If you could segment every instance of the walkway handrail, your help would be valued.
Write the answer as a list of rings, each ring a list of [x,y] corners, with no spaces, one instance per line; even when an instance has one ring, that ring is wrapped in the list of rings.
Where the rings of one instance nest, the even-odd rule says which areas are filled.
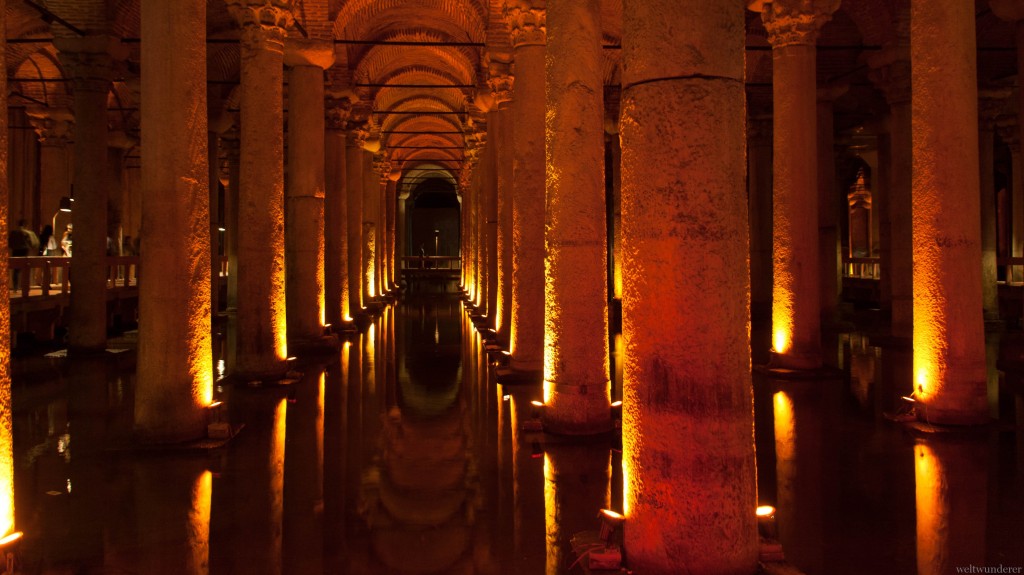
[[[401,269],[406,270],[416,270],[433,269],[456,270],[461,268],[461,256],[401,256]]]
[[[880,279],[880,257],[859,257],[843,256],[843,276],[848,278],[871,279]]]

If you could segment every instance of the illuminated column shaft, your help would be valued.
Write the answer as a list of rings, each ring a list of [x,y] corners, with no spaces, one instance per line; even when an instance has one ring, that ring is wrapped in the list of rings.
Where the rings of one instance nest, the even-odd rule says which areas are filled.
[[[39,156],[40,168],[39,172],[40,212],[43,225],[50,223],[53,216],[58,210],[61,197],[70,196],[70,183],[68,164],[68,152],[72,134],[73,120],[70,110],[62,108],[29,108],[26,112],[39,140],[40,145]],[[53,230],[59,241],[65,225],[70,219],[70,214],[64,213],[57,218],[58,229]]]
[[[817,92],[817,144],[819,200],[819,237],[820,305],[820,317],[828,325],[834,325],[838,320],[842,281],[839,233],[839,200],[836,188],[836,176],[834,148],[834,101],[848,90],[848,86],[844,85],[821,87]]]
[[[748,257],[745,177],[744,10],[741,2],[712,3],[701,0],[625,0],[623,13],[623,82],[620,133],[622,144],[623,300],[623,337],[627,344],[623,396],[623,451],[625,542],[631,569],[650,575],[677,574],[681,564],[694,574],[754,574],[757,565],[756,498],[748,309]],[[687,259],[681,254],[703,254],[697,259]]]
[[[763,319],[769,317],[772,299],[772,151],[772,119],[768,118],[751,118],[748,122],[748,145],[747,158],[750,249],[751,311],[752,318]]]
[[[140,326],[135,401],[135,432],[153,441],[184,441],[206,435],[206,407],[212,400],[211,282],[210,269],[208,151],[206,92],[205,4],[198,0],[169,3],[146,3],[141,24],[151,41],[142,49],[143,141],[145,158],[142,164],[143,227],[149,237],[160,239],[147,242],[141,256],[141,265],[150,272],[152,281],[141,282],[139,293]]]
[[[542,370],[544,351],[544,287],[545,119],[545,15],[542,1],[520,2],[521,7],[505,6],[510,23],[516,71],[516,92],[512,107],[512,115],[516,123],[513,139],[512,274],[512,300],[510,342],[510,367],[515,370],[538,372]]]
[[[331,98],[327,103],[325,154],[326,159],[325,174],[325,210],[324,214],[325,272],[325,305],[326,321],[337,327],[350,319],[349,313],[348,252],[347,222],[348,202],[345,186],[346,175],[344,122],[348,119],[348,111],[339,100]]]
[[[373,168],[373,154],[367,151],[362,151],[362,181],[361,185],[362,195],[362,236],[361,240],[362,254],[362,270],[361,285],[364,305],[377,295],[375,278],[376,268],[376,232],[379,209],[379,178]]]
[[[73,234],[73,257],[71,267],[75,284],[70,296],[70,312],[68,322],[68,347],[71,352],[93,353],[102,352],[106,346],[107,297],[106,234],[108,185],[107,156],[108,125],[107,120],[107,100],[112,83],[114,52],[123,52],[123,47],[113,38],[101,36],[55,40],[63,63],[73,81],[74,94],[75,138],[77,142],[88,142],[92,145],[74,145],[74,183],[75,193],[74,220],[83,224]],[[205,122],[204,118],[201,148],[205,156]],[[202,162],[201,182],[206,180],[204,155]]]
[[[292,338],[310,340],[321,337],[323,333],[325,294],[324,275],[324,252],[325,143],[324,72],[334,61],[333,45],[294,41],[289,43],[287,56],[289,89],[288,94],[288,182],[286,201],[286,279],[288,332]]]
[[[211,129],[207,134],[208,150],[207,180],[208,196],[208,229],[210,260],[208,268],[211,282],[210,299],[211,318],[219,313],[221,307],[220,286],[221,282],[220,277],[221,264],[220,251],[222,233],[223,217],[220,211],[220,169],[219,165],[220,139],[220,134]],[[119,223],[118,228],[112,229],[111,236],[115,242],[115,250],[118,246],[119,236],[115,234],[121,229]],[[121,246],[122,251],[126,246]]]
[[[238,241],[240,220],[239,215],[240,143],[238,138],[240,134],[237,124],[223,136],[226,151],[228,168],[228,183],[226,191],[225,204],[228,209],[225,224],[227,230],[225,234],[229,273],[227,280],[227,309],[237,311],[238,291]],[[233,358],[237,346],[229,345],[228,355]],[[234,365],[232,360],[231,366],[233,370]]]
[[[512,150],[514,123],[511,116],[512,112],[510,98],[513,79],[511,76],[502,76],[504,90],[498,108],[502,127],[499,131],[497,188],[496,199],[497,219],[496,242],[497,289],[495,328],[501,342],[507,343],[511,324],[512,266],[512,208],[513,196],[512,181],[513,173]],[[492,93],[498,93],[493,87],[495,80],[492,77]]]
[[[500,168],[499,159],[501,140],[501,133],[504,127],[501,120],[502,116],[496,104],[488,114],[488,122],[491,132],[488,137],[490,142],[487,190],[488,197],[485,217],[487,243],[486,248],[488,256],[485,274],[487,285],[484,303],[486,307],[488,326],[494,328],[497,315],[497,302],[499,289],[497,244],[498,224],[498,172]]]
[[[569,3],[552,3],[548,10],[546,148],[547,168],[545,226],[545,296],[544,369],[545,427],[552,432],[578,434],[597,433],[611,428],[609,385],[606,228],[604,163],[603,92],[600,8],[598,0]]]
[[[773,55],[773,238],[772,365],[780,368],[813,369],[821,366],[819,245],[816,92],[816,39],[818,30],[838,6],[839,0],[776,0],[759,3]]]
[[[954,0],[911,0],[911,31],[913,147],[914,328],[913,337],[915,382],[919,417],[935,423],[954,424],[976,424],[988,421],[983,320],[981,313],[981,266],[976,66],[973,6]]]
[[[261,0],[228,0],[228,6],[242,27],[240,91],[241,136],[239,198],[239,222],[246,227],[238,233],[238,333],[236,370],[245,377],[253,378],[278,376],[285,372],[287,354],[285,268],[284,205],[283,68],[283,42],[292,19],[290,3],[274,0],[268,6]],[[263,20],[273,15],[273,24]]]
[[[213,480],[212,473],[205,469],[205,461],[195,459],[183,461],[164,458],[153,458],[135,468],[133,475],[135,508],[133,525],[139,526],[136,535],[139,544],[136,549],[162,549],[161,553],[133,553],[125,548],[131,560],[124,570],[142,572],[153,575],[209,575],[210,528]],[[193,12],[201,18],[205,18],[204,9]],[[169,2],[165,4],[187,5],[187,2]]]
[[[13,451],[11,386],[10,319],[9,290],[4,289],[0,291],[0,538],[14,531],[15,525],[14,496],[14,460]],[[0,231],[6,237],[9,218],[7,213],[8,199],[8,138],[7,73],[0,74]],[[6,30],[0,27],[0,61],[6,62]],[[8,269],[9,250],[0,250],[0,269]],[[0,13],[6,14],[6,0],[0,0]]]
[[[891,332],[894,337],[911,338],[913,330],[913,297],[912,264],[913,255],[911,171],[912,167],[910,64],[905,53],[883,53],[879,55],[885,63],[872,72],[875,81],[883,91],[890,106],[890,164],[887,208],[889,216],[889,278],[891,311]]]
[[[982,279],[984,317],[988,320],[999,320],[999,308],[997,282],[997,219],[994,173],[994,153],[995,119],[1007,93],[988,92],[979,95],[979,157],[981,205]]]
[[[363,265],[362,217],[363,203],[363,145],[368,133],[359,127],[350,129],[346,143],[346,194],[348,202],[347,223],[349,304],[348,315],[354,318],[363,311]]]
[[[395,250],[396,242],[397,179],[393,179],[401,173],[389,173],[386,185],[385,199],[386,223],[385,253],[386,267],[386,282],[385,287],[389,292],[397,285],[396,267],[396,254]]]
[[[1024,220],[1024,182],[1022,155],[1022,144],[1018,119],[1009,115],[1000,119],[998,125],[1000,138],[1010,151],[1011,159],[1011,167],[1009,213],[1007,220],[1009,231],[1009,254],[1013,257],[1021,257],[1022,239],[1022,220]],[[1019,268],[1011,267],[1009,271],[1008,281],[1020,282],[1022,278]]]
[[[478,198],[476,223],[477,252],[477,282],[478,288],[476,300],[479,312],[483,315],[488,315],[487,301],[489,296],[489,283],[491,279],[488,273],[489,265],[489,260],[493,257],[489,250],[489,228],[488,224],[490,205],[493,201],[492,167],[493,147],[489,145],[483,151],[477,183]],[[488,128],[492,128],[489,123]]]

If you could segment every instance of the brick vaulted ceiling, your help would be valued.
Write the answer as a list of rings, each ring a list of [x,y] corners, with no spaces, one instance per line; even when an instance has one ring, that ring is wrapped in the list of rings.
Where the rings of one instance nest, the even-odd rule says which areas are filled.
[[[511,57],[508,28],[502,14],[505,2],[522,3],[526,0],[275,0],[292,5],[296,23],[288,34],[334,42],[337,64],[326,74],[330,92],[348,95],[354,102],[355,115],[368,119],[392,165],[400,169],[425,166],[456,173],[469,133],[484,128],[485,99],[479,98],[496,63],[508,63]],[[121,38],[132,50],[111,96],[111,124],[127,131],[137,129],[137,86],[140,39],[140,0],[8,0],[4,23],[9,42],[6,65],[11,91],[10,107],[67,106],[71,95],[51,38],[84,34],[109,34]],[[868,58],[896,39],[901,28],[896,16],[909,0],[843,0],[839,10],[823,30],[819,42],[819,83],[849,83],[850,89],[836,104],[838,131],[854,128],[881,116],[885,109],[884,99],[868,78]],[[237,84],[239,73],[238,32],[222,0],[209,0],[207,14],[211,125],[229,126],[230,112],[237,108]],[[988,0],[976,0],[979,86],[1015,85],[1016,59],[1012,26],[998,19],[988,7]],[[747,67],[748,103],[751,113],[768,113],[771,106],[771,52],[758,14],[747,12]],[[613,87],[619,82],[622,0],[602,0],[606,84]]]

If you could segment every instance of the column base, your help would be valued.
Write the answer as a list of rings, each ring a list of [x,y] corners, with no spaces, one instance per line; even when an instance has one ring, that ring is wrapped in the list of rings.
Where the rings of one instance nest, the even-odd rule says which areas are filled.
[[[964,409],[940,409],[919,401],[914,404],[914,409],[916,416],[916,420],[907,423],[918,431],[933,433],[947,431],[963,431],[963,428],[986,428],[991,425],[991,418],[985,405],[983,409],[968,410]]]

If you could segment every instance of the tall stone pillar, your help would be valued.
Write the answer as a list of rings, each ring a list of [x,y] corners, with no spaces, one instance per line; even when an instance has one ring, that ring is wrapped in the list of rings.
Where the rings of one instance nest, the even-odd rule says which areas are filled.
[[[516,74],[516,92],[511,112],[516,122],[513,138],[512,275],[512,305],[510,335],[510,366],[514,371],[540,373],[543,367],[544,345],[544,213],[545,191],[545,85],[544,81],[546,32],[545,17],[545,0],[510,0],[505,3],[505,16],[510,25]]]
[[[585,434],[607,431],[611,427],[609,373],[605,179],[604,174],[604,119],[600,1],[586,0],[572,3],[552,2],[547,13],[548,31],[546,81],[546,149],[545,272],[544,419],[546,429],[554,433]]]
[[[750,0],[750,8],[761,13],[773,54],[773,242],[772,367],[812,370],[821,366],[820,291],[818,220],[819,216],[816,102],[816,38],[821,27],[838,7],[840,0]]]
[[[703,0],[625,0],[623,8],[623,80],[620,136],[622,144],[623,302],[623,337],[626,343],[623,391],[623,460],[625,543],[630,569],[650,575],[677,574],[682,564],[691,572],[711,575],[755,573],[757,566],[756,494],[748,307],[749,288],[745,172],[744,8],[742,1],[710,2]],[[682,254],[702,254],[697,260]]]
[[[324,215],[325,257],[325,305],[326,321],[340,330],[353,319],[349,311],[348,238],[348,198],[346,193],[345,128],[351,108],[349,100],[330,97],[326,101],[325,182],[325,211]]]
[[[1012,207],[1010,255],[1015,258],[1024,255],[1024,183],[1024,160],[1020,151],[1020,142],[1024,140],[1022,136],[1024,129],[1024,110],[1024,89],[1017,89],[1016,94],[1017,101],[1013,107],[1017,112],[1018,121],[1015,130],[1016,146],[1010,146],[1014,153],[1012,160],[1012,170],[1013,174],[1011,208]],[[1024,0],[990,0],[990,9],[1000,18],[1014,24],[1015,30],[1018,78],[1022,78],[1024,70]],[[1013,267],[1013,281],[1024,281],[1024,277],[1017,267]],[[1018,87],[1023,84],[1018,80]]]
[[[477,248],[475,269],[477,290],[475,301],[477,308],[477,313],[482,316],[487,316],[489,312],[487,306],[492,278],[488,273],[489,261],[493,256],[489,249],[489,235],[488,222],[490,207],[494,200],[494,189],[492,180],[493,168],[493,147],[486,144],[486,140],[490,135],[486,132],[478,132],[477,141],[481,151],[481,155],[475,181],[475,195],[478,200],[475,204],[475,222],[474,235]],[[488,131],[492,127],[488,123]]]
[[[834,101],[848,91],[848,85],[832,85],[817,88],[817,164],[819,194],[818,219],[820,289],[821,319],[827,327],[835,327],[839,319],[839,306],[842,289],[842,266],[839,218],[840,218],[840,195],[836,187],[834,121]]]
[[[512,119],[512,107],[511,103],[514,77],[510,75],[491,76],[489,82],[499,113],[499,123],[503,126],[499,131],[497,146],[498,156],[496,206],[496,278],[497,278],[494,328],[497,332],[499,341],[508,344],[511,321],[512,297],[512,257],[513,151],[513,132],[516,126]]]
[[[889,175],[887,203],[889,242],[889,263],[887,267],[890,277],[888,282],[891,308],[891,336],[905,340],[912,337],[913,325],[913,303],[912,270],[913,249],[911,233],[912,207],[911,178],[912,163],[910,63],[906,45],[901,45],[875,55],[871,63],[874,68],[871,73],[873,80],[883,92],[890,106]]]
[[[147,235],[141,255],[141,265],[147,277],[139,286],[139,340],[135,402],[135,430],[138,435],[155,442],[179,442],[205,436],[208,406],[213,398],[209,213],[208,125],[206,99],[206,8],[203,0],[185,0],[178,2],[146,2],[142,7],[142,32],[147,40],[142,48],[142,227]]]
[[[227,131],[222,137],[227,157],[227,173],[228,185],[226,191],[225,205],[227,209],[225,220],[225,236],[226,244],[225,249],[228,259],[227,297],[226,306],[229,312],[237,312],[238,298],[238,240],[240,223],[239,218],[240,142],[240,131],[236,122],[235,126]],[[234,354],[235,345],[229,345],[229,354]]]
[[[114,73],[114,62],[125,55],[126,50],[117,39],[105,36],[89,36],[78,38],[60,38],[55,40],[63,64],[72,81],[74,92],[75,136],[73,177],[75,192],[74,220],[81,223],[73,234],[73,256],[70,273],[74,276],[74,288],[71,293],[68,341],[69,351],[73,353],[100,353],[106,348],[107,315],[106,311],[107,279],[106,253],[108,176],[106,143],[108,138],[107,101]],[[158,237],[153,237],[150,242],[163,241]]]
[[[979,153],[982,261],[982,287],[984,316],[986,320],[999,320],[999,308],[997,278],[997,224],[996,195],[994,176],[994,145],[996,118],[1004,106],[1005,99],[1009,96],[1009,90],[989,90],[979,93]]]
[[[913,153],[913,312],[914,386],[918,416],[925,421],[941,424],[979,424],[988,421],[985,353],[981,287],[981,245],[979,192],[976,49],[973,5],[955,0],[911,0],[911,32]]]
[[[407,189],[399,190],[396,183],[397,204],[396,209],[396,250],[395,255],[397,260],[396,267],[396,281],[400,282],[403,280],[402,271],[402,257],[409,254],[409,250],[406,246],[407,241],[407,202],[409,198],[409,192]]]
[[[367,305],[378,296],[376,277],[377,269],[376,262],[377,246],[376,239],[380,199],[379,195],[380,185],[380,178],[374,167],[374,153],[364,150],[362,154],[362,183],[361,188],[363,193],[362,226],[362,262],[363,266],[362,281],[363,303]]]
[[[5,537],[15,531],[14,486],[14,456],[12,427],[13,413],[11,390],[10,310],[9,299],[9,290],[3,288],[0,292],[0,510],[0,536]],[[8,199],[8,141],[7,74],[0,74],[0,231],[6,238],[9,218],[7,213]],[[0,26],[0,61],[6,62],[6,30]],[[9,250],[0,250],[0,269],[8,269]],[[0,0],[0,13],[6,14],[6,0]]]
[[[772,117],[755,117],[748,120],[747,172],[750,252],[751,316],[754,321],[765,320],[770,316],[772,306],[772,278],[773,274],[772,253]]]
[[[241,27],[241,49],[240,110],[241,120],[239,202],[239,223],[246,227],[238,233],[238,332],[243,335],[237,341],[236,371],[240,376],[251,379],[272,378],[282,375],[287,369],[287,349],[284,218],[283,53],[284,38],[292,20],[291,3],[284,0],[226,0],[229,10]]]
[[[322,337],[325,320],[324,248],[325,144],[324,71],[334,63],[333,43],[325,42],[289,40],[285,60],[288,67],[288,181],[285,211],[286,278],[288,334],[292,340],[312,341]]]
[[[207,132],[208,158],[207,172],[208,214],[207,222],[210,252],[210,265],[209,269],[211,285],[210,298],[210,308],[211,318],[216,317],[221,307],[220,284],[221,259],[220,252],[223,224],[223,215],[220,210],[220,169],[219,164],[220,136],[211,126]],[[208,126],[213,123],[212,119],[208,118]]]
[[[621,95],[620,89],[605,89],[605,124],[606,142],[605,173],[607,212],[607,234],[609,266],[609,289],[611,298],[621,301],[622,295],[622,264],[621,241],[622,216],[621,207],[621,144],[619,136],[619,119]]]
[[[997,127],[999,137],[1008,148],[1011,156],[1010,197],[1009,201],[1010,211],[1007,221],[1009,230],[1009,256],[1014,257],[1021,257],[1024,249],[1024,164],[1019,119],[1014,116],[1003,116],[998,120]],[[1019,268],[1015,266],[1010,268],[1007,281],[1021,282],[1024,278]]]
[[[72,139],[73,117],[70,110],[63,108],[29,108],[26,112],[39,140],[40,146],[40,178],[39,182],[40,194],[40,211],[43,224],[51,223],[58,210],[61,197],[70,197],[71,183],[71,176],[68,151]],[[55,228],[54,232],[59,240],[65,224],[70,222],[69,214],[65,213],[55,219],[60,231]]]
[[[362,239],[363,221],[363,148],[368,132],[360,125],[350,126],[346,142],[346,194],[348,202],[347,219],[349,307],[348,312],[349,317],[354,318],[363,313],[363,243]]]
[[[397,183],[401,176],[401,172],[397,170],[388,172],[385,191],[386,227],[385,255],[386,259],[386,287],[389,292],[396,289],[398,280],[396,263],[397,259],[396,242],[397,204],[398,200],[397,189]]]
[[[486,298],[484,302],[487,312],[487,327],[494,329],[497,316],[497,307],[498,293],[500,289],[498,271],[498,172],[500,171],[501,133],[505,128],[497,99],[488,114],[488,119],[490,147],[488,162],[487,195],[488,194],[485,220],[487,241],[486,250],[488,255],[485,276],[487,280]]]

